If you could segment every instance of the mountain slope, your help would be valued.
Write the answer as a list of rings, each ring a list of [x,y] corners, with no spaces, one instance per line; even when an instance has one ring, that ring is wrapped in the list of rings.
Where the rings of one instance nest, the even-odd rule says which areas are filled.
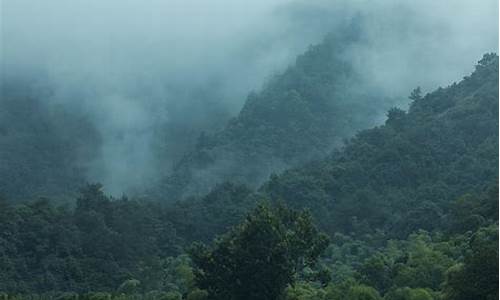
[[[397,109],[390,109],[385,125],[362,131],[342,148],[333,152],[326,158],[274,175],[262,185],[258,192],[252,193],[242,186],[227,183],[218,185],[205,197],[192,197],[171,205],[172,214],[170,218],[180,233],[189,240],[209,240],[236,223],[260,199],[265,198],[275,201],[282,201],[294,208],[306,208],[311,210],[322,229],[333,235],[338,232],[346,234],[364,234],[382,230],[394,237],[403,237],[416,230],[447,230],[458,222],[454,214],[458,207],[470,205],[470,200],[478,198],[469,195],[486,194],[483,206],[485,210],[494,206],[498,166],[498,57],[494,54],[488,54],[480,61],[474,73],[458,83],[435,91],[422,97],[416,89],[412,94],[413,101],[408,112]],[[484,216],[471,216],[476,220],[472,229],[484,223]],[[496,219],[490,213],[489,218]],[[498,211],[492,207],[491,212]]]
[[[223,130],[210,134],[203,134],[199,137],[196,149],[186,155],[175,167],[172,175],[163,181],[161,194],[174,199],[188,195],[207,193],[215,184],[228,180],[240,182],[253,186],[257,186],[267,179],[270,173],[280,171],[312,159],[324,157],[332,148],[341,144],[343,139],[350,137],[357,131],[374,125],[390,106],[389,100],[383,99],[376,89],[366,84],[347,58],[351,46],[361,38],[355,27],[351,26],[341,34],[328,36],[321,44],[312,47],[305,53],[297,58],[296,62],[283,73],[272,78],[260,92],[250,94],[239,115],[230,121]]]
[[[193,268],[183,249],[193,241],[208,241],[242,221],[246,213],[264,199],[310,209],[318,225],[330,235],[332,244],[322,256],[320,270],[305,270],[299,274],[297,285],[287,287],[285,299],[301,299],[293,295],[307,295],[311,299],[358,299],[366,292],[376,299],[410,299],[462,299],[497,299],[498,286],[498,190],[498,57],[494,54],[483,57],[473,74],[459,83],[421,97],[417,91],[412,94],[413,102],[408,112],[397,109],[390,110],[385,125],[361,132],[342,149],[319,161],[275,175],[256,192],[241,185],[228,183],[218,185],[204,197],[191,197],[175,203],[142,202],[127,198],[117,199],[105,196],[100,185],[88,185],[78,199],[74,210],[54,206],[46,200],[18,205],[0,203],[0,291],[10,293],[51,293],[48,298],[57,296],[59,292],[86,293],[92,291],[129,294],[133,297],[152,291],[173,293],[174,300],[191,292],[200,294],[193,284]],[[87,294],[86,297],[112,297],[106,294]],[[320,278],[314,277],[315,271],[323,271]]]
[[[413,101],[408,112],[397,109],[389,110],[386,125],[361,132],[347,144],[342,151],[336,151],[328,159],[311,164],[305,167],[286,171],[283,175],[275,176],[262,188],[273,199],[283,199],[292,206],[311,208],[319,220],[331,232],[370,232],[375,228],[385,229],[394,234],[404,235],[417,229],[445,228],[447,216],[454,200],[466,193],[480,192],[498,179],[498,56],[488,53],[478,64],[474,73],[458,83],[445,88],[441,88],[421,98],[417,89],[411,95]]]
[[[54,105],[50,106],[46,104],[51,96],[51,91],[43,87],[39,87],[27,80],[6,80],[1,81],[0,90],[0,196],[13,201],[25,201],[45,197],[59,198],[65,200],[76,195],[79,188],[86,182],[86,172],[84,162],[90,161],[98,155],[98,149],[101,141],[98,133],[90,121],[77,111],[71,111],[65,107]]]

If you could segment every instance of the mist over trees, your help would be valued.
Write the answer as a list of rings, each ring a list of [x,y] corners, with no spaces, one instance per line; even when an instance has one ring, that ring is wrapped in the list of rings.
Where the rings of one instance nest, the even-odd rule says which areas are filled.
[[[259,94],[263,103],[270,92],[276,97],[293,90],[302,92],[300,101],[311,102],[311,92],[321,95],[332,106],[342,106],[352,95],[359,99],[358,103],[373,103],[375,112],[357,105],[346,112],[350,116],[334,134],[337,142],[357,131],[384,122],[386,110],[394,105],[406,109],[408,91],[419,85],[425,92],[446,85],[472,71],[472,65],[483,53],[496,50],[498,43],[495,8],[499,4],[494,0],[477,3],[461,0],[452,6],[428,0],[415,4],[386,1],[375,5],[366,1],[254,1],[251,6],[232,1],[217,0],[209,5],[204,1],[155,0],[139,5],[134,1],[54,1],[47,3],[29,0],[2,2],[2,52],[0,56],[2,88],[14,88],[48,96],[37,100],[50,111],[57,106],[86,120],[99,137],[100,143],[87,142],[85,147],[95,148],[96,155],[89,155],[86,148],[78,153],[81,175],[85,180],[102,182],[107,192],[119,197],[124,193],[138,195],[149,194],[162,183],[158,178],[179,177],[175,167],[186,165],[184,157],[195,149],[201,134],[212,136],[224,129],[232,118],[237,117],[249,98]],[[266,179],[269,174],[296,165],[289,160],[259,151],[261,170],[239,176],[243,181],[254,185]],[[196,179],[187,193],[202,194],[215,183],[221,183],[227,175],[232,176],[240,158],[231,158],[213,165],[218,178],[202,184]],[[311,45],[326,52],[310,70],[286,71],[288,66],[293,70],[297,55],[306,52]],[[321,91],[308,82],[324,72],[335,75],[338,62],[346,62],[338,71],[346,77],[344,86],[327,76],[315,83]],[[302,81],[301,87],[282,81],[280,86],[269,87],[277,76]],[[43,196],[65,197],[62,193],[44,188]],[[327,149],[317,149],[299,156],[312,156]],[[343,112],[327,116],[333,120],[343,116]],[[331,60],[332,64],[321,66],[321,59]],[[328,33],[335,34],[326,43],[322,42]],[[11,160],[19,168],[24,168],[23,162]],[[336,95],[332,95],[332,85],[336,85]],[[339,144],[333,140],[323,144]],[[33,192],[31,199],[41,195]]]
[[[244,183],[253,187],[262,183],[273,172],[279,172],[288,167],[295,166],[310,160],[322,158],[335,147],[341,145],[343,140],[355,134],[356,130],[376,124],[378,116],[390,107],[391,103],[378,89],[367,87],[360,75],[350,62],[344,59],[345,55],[358,40],[362,37],[356,22],[342,29],[342,33],[329,35],[321,44],[310,47],[308,51],[298,57],[295,64],[282,73],[272,78],[259,93],[253,93],[249,95],[245,104],[238,116],[230,120],[223,129],[213,134],[202,133],[199,137],[194,150],[186,155],[182,159],[174,168],[173,173],[160,184],[159,189],[176,198],[206,193],[218,183],[229,180]]]
[[[0,108],[0,300],[21,299],[98,300],[235,300],[258,299],[281,300],[415,300],[498,299],[498,220],[499,74],[497,1],[444,3],[427,0],[412,4],[392,0],[377,4],[366,1],[256,1],[253,5],[217,0],[209,5],[199,0],[177,1],[61,1],[7,0],[1,3]]]
[[[138,297],[169,299],[252,299],[256,296],[265,299],[327,299],[489,299],[497,297],[498,245],[498,131],[498,56],[488,53],[478,64],[475,72],[459,83],[423,96],[416,90],[411,93],[412,103],[408,112],[397,109],[390,110],[385,125],[360,132],[343,148],[316,162],[275,175],[257,191],[232,183],[220,184],[206,196],[189,198],[168,205],[125,198],[117,199],[104,195],[101,185],[89,185],[81,190],[74,209],[53,205],[46,199],[18,206],[2,201],[0,240],[2,274],[0,289],[9,293],[43,293],[48,297],[75,297],[78,292],[83,298]],[[307,208],[310,213],[287,209],[284,205],[297,209]],[[212,246],[205,246],[196,241],[208,242],[216,237]]]
[[[86,181],[85,162],[94,159],[99,156],[99,146],[102,142],[101,137],[87,116],[60,105],[54,106],[47,106],[44,102],[51,97],[51,89],[30,89],[26,79],[24,83],[6,81],[2,81],[0,105],[2,108],[0,112],[0,171],[1,177],[0,194],[12,201],[27,200],[49,195],[63,200],[75,196],[78,190]]]

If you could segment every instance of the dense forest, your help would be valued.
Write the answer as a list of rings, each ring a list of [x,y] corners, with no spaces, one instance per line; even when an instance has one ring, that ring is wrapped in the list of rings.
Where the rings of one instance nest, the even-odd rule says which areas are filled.
[[[217,183],[229,180],[255,187],[263,183],[272,172],[279,172],[310,160],[325,157],[334,147],[342,145],[343,140],[355,134],[358,130],[368,128],[377,123],[379,116],[397,102],[386,98],[381,91],[367,82],[347,57],[347,53],[357,46],[364,34],[358,29],[354,21],[337,34],[331,33],[319,44],[311,47],[303,54],[297,57],[296,62],[284,72],[271,78],[260,92],[249,95],[239,115],[229,121],[224,128],[214,133],[203,133],[198,137],[194,150],[186,154],[174,167],[173,173],[161,181],[159,195],[166,192],[167,196],[176,198],[207,193]]]
[[[0,300],[499,300],[499,73],[497,0],[470,1],[270,0],[243,1],[225,0],[76,1],[0,0]]]
[[[206,169],[227,151],[240,155],[217,184],[208,193],[184,194],[185,179],[180,179],[180,190],[154,194],[164,200],[107,196],[100,184],[85,184],[73,201],[62,205],[55,199],[43,198],[29,202],[10,201],[8,197],[23,198],[16,194],[17,171],[2,163],[2,173],[13,172],[11,186],[2,186],[3,197],[0,204],[0,298],[9,299],[233,299],[498,299],[498,55],[486,54],[477,64],[474,72],[459,82],[424,95],[418,87],[410,93],[411,103],[407,111],[397,108],[388,109],[385,124],[350,135],[367,124],[356,118],[357,105],[339,102],[327,110],[326,98],[339,98],[336,85],[355,78],[344,63],[330,56],[333,38],[328,38],[321,45],[313,47],[297,60],[296,65],[271,80],[260,93],[250,95],[241,113],[219,132],[200,136],[197,147],[178,164],[189,176],[195,166]],[[45,149],[39,170],[61,151],[72,151],[78,146],[64,142],[65,135],[57,131],[73,129],[53,124],[54,116],[65,112],[38,110],[32,95],[20,95],[13,104],[9,121],[33,146]],[[2,161],[8,163],[23,155],[9,139],[9,129],[1,129]],[[17,116],[28,113],[22,107],[38,111],[38,132],[32,132]],[[66,180],[69,186],[81,185],[77,169],[64,169],[68,165],[61,162],[60,180]],[[354,97],[365,110],[359,117],[376,108],[367,105],[377,95],[358,95],[354,89],[347,97]],[[282,172],[279,168],[266,180],[255,178],[265,176],[270,170],[258,170],[274,159],[290,168]],[[82,129],[83,140],[97,139],[90,128]],[[233,173],[236,169],[248,179],[248,186]],[[64,124],[76,122],[84,127],[84,120],[67,119]],[[67,147],[44,148],[41,142]],[[334,76],[326,70],[338,69]],[[343,140],[341,148],[332,147]],[[338,117],[332,118],[331,112],[338,112]],[[354,122],[353,128],[342,126]]]
[[[407,100],[388,97],[381,89],[368,81],[354,65],[348,54],[362,43],[365,36],[356,19],[342,27],[338,33],[330,33],[318,44],[311,46],[284,71],[271,77],[260,91],[250,93],[239,113],[231,119],[219,109],[198,105],[190,110],[191,120],[189,125],[181,123],[182,109],[173,107],[169,122],[147,129],[153,137],[152,148],[154,164],[161,170],[139,191],[132,191],[134,196],[166,202],[195,195],[202,197],[218,184],[228,180],[256,188],[266,181],[271,173],[278,173],[314,159],[323,158],[358,131],[381,123],[386,111],[396,104],[406,104]],[[104,168],[96,167],[108,158],[101,148],[109,143],[106,139],[126,140],[129,133],[120,131],[110,136],[103,134],[95,123],[105,123],[89,115],[84,107],[85,97],[77,93],[68,95],[77,103],[69,107],[42,72],[39,80],[17,76],[7,77],[1,82],[0,117],[0,131],[2,135],[0,157],[5,163],[0,165],[0,178],[12,178],[0,184],[0,193],[12,201],[21,202],[42,197],[56,198],[63,202],[74,202],[78,189],[87,181],[94,181]],[[215,97],[208,92],[192,91],[203,95],[197,96],[209,102]],[[121,170],[117,167],[109,177],[131,176],[116,173]],[[110,155],[120,157],[119,148]],[[196,110],[206,109],[205,117]],[[93,91],[86,91],[93,97]]]
[[[0,175],[2,179],[0,186],[0,195],[8,197],[10,201],[22,201],[31,200],[44,195],[59,198],[75,197],[77,191],[85,182],[84,170],[85,166],[83,162],[97,155],[100,137],[93,126],[85,116],[75,111],[70,111],[62,106],[47,107],[44,102],[50,98],[52,91],[47,87],[34,87],[33,80],[27,79],[13,78],[2,80],[0,87]]]

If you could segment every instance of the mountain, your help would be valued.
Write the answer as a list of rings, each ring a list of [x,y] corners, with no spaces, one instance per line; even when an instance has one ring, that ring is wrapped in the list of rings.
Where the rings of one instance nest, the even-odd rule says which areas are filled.
[[[274,177],[262,187],[263,192],[274,199],[282,199],[293,207],[306,207],[312,210],[323,227],[330,232],[370,232],[377,228],[402,236],[417,229],[431,230],[444,227],[454,200],[467,193],[479,192],[498,181],[498,55],[488,53],[479,62],[473,74],[446,88],[441,88],[422,97],[417,88],[410,97],[413,101],[408,112],[397,109],[388,110],[386,125],[363,131],[347,143],[342,150],[336,151],[327,158],[304,167],[286,171],[281,175]]]
[[[323,42],[310,48],[296,59],[295,63],[282,73],[271,78],[260,92],[251,92],[238,116],[230,120],[224,128],[216,132],[200,134],[195,148],[188,153],[175,165],[172,173],[161,182],[157,197],[176,199],[191,195],[201,195],[207,192],[217,184],[228,180],[242,183],[255,187],[264,182],[270,174],[315,159],[324,157],[334,148],[341,145],[343,140],[350,137],[360,130],[377,124],[392,102],[382,96],[381,92],[367,83],[349,58],[349,49],[361,39],[361,35],[354,25],[339,34],[331,34],[325,38]]]
[[[217,185],[207,196],[189,198],[174,205],[180,213],[171,215],[171,220],[177,225],[179,232],[184,232],[194,240],[209,239],[235,224],[258,199],[266,198],[274,202],[281,201],[296,209],[308,208],[312,212],[321,228],[331,235],[340,232],[346,234],[368,234],[380,229],[394,237],[404,237],[418,229],[433,230],[452,227],[451,215],[457,204],[456,200],[468,194],[480,194],[489,190],[487,205],[494,205],[495,183],[498,178],[498,55],[488,54],[481,60],[472,74],[446,88],[441,88],[422,97],[418,88],[410,96],[412,101],[408,112],[395,108],[388,110],[386,124],[370,129],[361,131],[342,148],[334,151],[328,157],[286,171],[279,175],[274,175],[254,193],[237,184],[228,183]]]
[[[48,197],[57,198],[63,201],[76,196],[78,189],[86,182],[86,164],[97,156],[100,142],[100,136],[90,121],[76,110],[72,111],[61,105],[47,105],[52,96],[52,91],[44,86],[40,86],[28,79],[5,78],[0,87],[0,196],[12,201],[23,201],[35,199],[39,197]]]
[[[294,282],[282,292],[282,299],[447,299],[497,299],[498,293],[498,55],[486,54],[479,62],[474,72],[461,81],[423,96],[418,88],[409,95],[412,102],[407,112],[396,108],[389,110],[384,125],[361,131],[342,148],[335,151],[326,158],[272,176],[257,192],[251,193],[242,186],[228,183],[219,185],[205,197],[188,199],[173,205],[169,218],[183,238],[193,241],[214,239],[209,248],[201,248],[205,259],[200,261],[197,251],[194,255],[194,270],[198,283],[211,294],[220,293],[220,280],[207,285],[205,281],[218,279],[217,274],[204,273],[223,266],[231,273],[240,269],[238,264],[246,261],[246,257],[231,260],[232,251],[238,251],[238,243],[247,238],[259,239],[257,233],[245,234],[256,204],[263,201],[310,211],[319,227],[331,237],[331,244],[315,267],[296,272]],[[226,291],[237,293],[250,288],[229,282],[224,282]],[[262,229],[261,236],[266,237],[270,232]],[[221,258],[220,267],[212,262]],[[220,258],[221,251],[229,257]],[[267,259],[268,255],[261,255],[261,260]],[[255,253],[248,253],[249,260]]]
[[[117,199],[104,195],[101,185],[88,185],[77,199],[75,209],[54,206],[46,199],[30,203],[13,205],[0,200],[0,291],[19,294],[42,293],[49,298],[75,298],[78,292],[85,299],[99,299],[144,297],[150,299],[207,299],[207,290],[212,293],[228,288],[232,293],[267,285],[264,281],[243,287],[235,280],[218,281],[218,272],[204,273],[204,268],[227,269],[245,277],[239,266],[248,262],[246,255],[259,264],[269,258],[261,245],[275,245],[274,262],[290,275],[280,291],[284,299],[498,299],[498,55],[488,53],[478,64],[475,71],[460,82],[422,96],[418,88],[411,93],[412,102],[408,111],[390,109],[384,125],[361,131],[343,147],[314,162],[274,175],[257,190],[233,183],[221,183],[203,197],[193,196],[171,203],[144,202],[126,198]],[[316,231],[311,216],[319,229],[328,234],[331,244],[324,252],[327,240],[322,238],[321,254],[313,250],[309,266],[303,269],[279,260],[295,255],[292,250],[307,249],[308,243],[294,237]],[[208,242],[218,236],[211,246],[195,246],[194,261],[187,256],[186,248],[194,241]],[[259,205],[262,201],[278,207],[307,208],[311,213],[285,210],[271,210]],[[261,235],[271,239],[272,243],[262,243]],[[261,207],[249,214],[256,206]]]

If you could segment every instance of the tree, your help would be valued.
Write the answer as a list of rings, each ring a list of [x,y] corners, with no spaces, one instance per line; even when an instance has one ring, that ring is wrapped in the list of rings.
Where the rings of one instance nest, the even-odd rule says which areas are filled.
[[[463,264],[458,264],[452,267],[448,270],[447,277],[444,288],[444,299],[464,300],[468,299],[487,300],[499,299],[498,288],[498,225],[495,224],[488,227],[481,228],[473,237],[470,243],[471,252],[466,256]]]
[[[418,87],[414,89],[413,89],[409,97],[408,97],[410,100],[417,101],[421,99],[422,99],[421,93],[421,89],[422,88]]]
[[[282,296],[282,300],[319,300],[325,298],[325,291],[322,289],[314,286],[308,283],[300,283],[293,286],[288,286]]]
[[[368,286],[362,285],[356,285],[351,288],[348,293],[347,298],[349,300],[382,300],[382,298],[377,291],[373,288]]]
[[[359,273],[359,278],[361,282],[372,286],[383,293],[389,289],[392,283],[394,274],[394,270],[393,262],[391,262],[389,258],[379,253],[367,259],[360,268]]]
[[[266,205],[259,205],[254,211],[249,214],[244,222],[216,241],[213,247],[209,248],[201,244],[195,244],[189,252],[196,267],[195,272],[195,280],[198,287],[207,291],[210,299],[276,299],[289,284],[294,284],[296,274],[306,267],[313,267],[317,262],[318,257],[326,248],[329,242],[326,236],[317,230],[309,213],[304,211],[295,211],[279,206],[272,208]]]
[[[139,290],[140,285],[140,281],[135,279],[130,279],[125,281],[119,286],[118,291],[119,293],[128,294],[133,294],[138,292]]]
[[[437,290],[444,279],[446,271],[453,263],[452,259],[443,252],[443,245],[440,249],[432,244],[432,239],[424,232],[413,234],[409,237],[409,245],[406,251],[408,256],[404,263],[399,265],[397,273],[394,279],[394,283],[398,286],[407,286],[412,288],[425,287]]]
[[[187,300],[203,300],[207,298],[208,294],[206,291],[198,289],[195,289],[189,293],[187,297]]]
[[[413,289],[411,288],[405,287],[403,288],[399,288],[391,291],[384,296],[384,300],[432,300],[434,299],[430,292],[424,289],[420,288]]]
[[[396,129],[401,129],[404,125],[406,118],[406,112],[400,108],[394,107],[388,111],[387,116],[386,124]]]

